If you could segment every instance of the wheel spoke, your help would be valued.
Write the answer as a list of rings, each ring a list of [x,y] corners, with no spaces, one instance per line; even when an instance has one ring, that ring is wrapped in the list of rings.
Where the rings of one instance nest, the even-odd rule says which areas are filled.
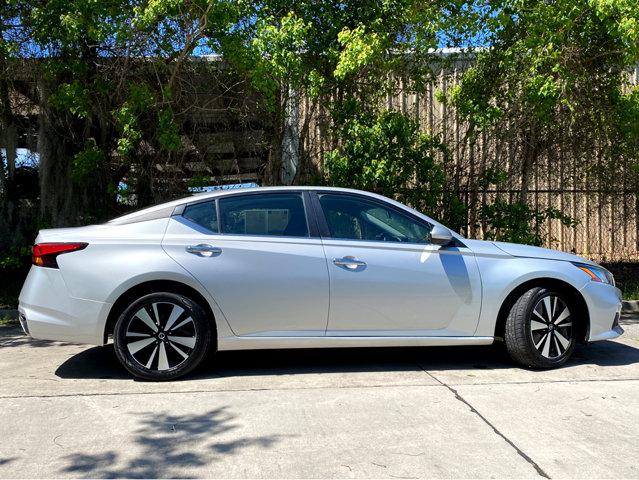
[[[567,322],[560,325],[556,325],[557,328],[564,328],[572,326],[572,322]]]
[[[548,328],[547,324],[534,320],[532,320],[531,323],[531,330],[533,331],[540,330]]]
[[[190,348],[194,348],[195,347],[196,337],[188,337],[174,336],[168,335],[167,337],[170,341],[186,346]]]
[[[145,308],[142,308],[134,315],[141,320],[155,332],[157,332],[158,328],[154,321],[151,318]]]
[[[158,350],[158,346],[156,345],[146,365],[145,364],[146,368],[150,369],[153,361],[155,357]]]
[[[548,336],[549,334],[547,333],[545,334],[544,334],[540,340],[535,346],[535,348],[539,350],[540,347],[544,341]]]
[[[171,330],[171,326],[174,324],[184,311],[182,308],[174,304],[168,320],[164,328],[165,332]]]
[[[184,359],[188,358],[188,355],[179,348],[173,342],[169,342],[169,345],[181,355]]]
[[[550,356],[549,354],[552,336],[552,332],[549,332],[546,338],[546,340],[543,347],[542,354],[544,356],[548,358]]]
[[[536,309],[536,306],[533,312],[538,317],[545,323],[547,323],[546,317],[545,319]]]
[[[153,302],[152,307],[157,325],[161,325],[160,317],[158,311],[158,304]]]
[[[555,325],[558,325],[563,321],[570,316],[570,312],[568,308],[566,306],[564,309],[554,322]]]
[[[151,344],[156,341],[155,338],[147,338],[147,339],[136,341],[128,344],[127,347],[130,353],[133,355],[143,348]]]
[[[164,343],[160,343],[159,351],[158,370],[166,370],[170,368],[168,362],[166,348]]]
[[[127,332],[126,335],[128,337],[151,337],[151,334],[142,333],[134,332]]]
[[[548,295],[546,298],[545,296],[543,300],[544,304],[546,313],[546,320],[549,324],[550,323],[552,322],[553,314],[551,307],[551,299]]]
[[[564,350],[568,348],[570,344],[570,340],[566,338],[566,337],[556,330],[554,332],[559,341],[562,345],[564,348]]]
[[[170,329],[171,331],[179,329],[180,327],[188,323],[193,321],[191,316],[190,318],[190,316],[188,317],[177,325]],[[167,331],[169,331],[168,328]]]
[[[560,344],[559,344],[557,336],[555,334],[554,341],[558,356],[559,355],[561,355],[565,350],[566,349],[562,350],[560,347]]]

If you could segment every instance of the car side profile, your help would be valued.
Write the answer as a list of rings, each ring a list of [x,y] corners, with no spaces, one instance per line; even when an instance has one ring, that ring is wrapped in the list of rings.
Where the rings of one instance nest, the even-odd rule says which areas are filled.
[[[22,329],[33,338],[103,345],[112,337],[117,357],[130,374],[149,380],[171,380],[186,374],[196,367],[210,350],[346,347],[487,345],[502,340],[514,361],[529,368],[551,368],[565,364],[579,341],[584,343],[615,338],[624,332],[618,324],[622,302],[611,273],[593,262],[568,253],[522,245],[466,239],[419,212],[397,202],[369,192],[327,187],[266,187],[201,194],[132,213],[101,225],[40,231],[33,249],[33,263],[18,300]]]

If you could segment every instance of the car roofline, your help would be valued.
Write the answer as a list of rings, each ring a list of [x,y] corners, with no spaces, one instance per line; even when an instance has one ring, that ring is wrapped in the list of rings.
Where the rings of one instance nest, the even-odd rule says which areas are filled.
[[[153,206],[110,220],[106,225],[119,225],[160,218],[170,217],[175,208],[192,203],[200,202],[231,195],[246,193],[266,192],[309,191],[337,192],[370,197],[393,205],[402,209],[407,210],[433,225],[437,225],[449,229],[445,226],[416,210],[392,199],[372,192],[348,188],[325,186],[265,186],[263,187],[254,187],[218,190],[212,192],[196,193],[190,196]],[[451,230],[452,235],[462,240],[462,236]]]

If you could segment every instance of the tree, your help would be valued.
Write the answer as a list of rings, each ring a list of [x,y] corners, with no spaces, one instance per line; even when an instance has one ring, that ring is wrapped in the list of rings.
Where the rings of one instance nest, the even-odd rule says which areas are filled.
[[[636,162],[639,150],[639,89],[628,85],[626,73],[639,62],[639,11],[635,0],[556,0],[548,3],[531,0],[499,0],[491,4],[492,12],[483,37],[491,47],[478,52],[476,64],[466,72],[460,85],[452,92],[452,99],[459,111],[471,124],[469,136],[488,129],[495,136],[507,136],[515,142],[521,181],[519,203],[526,204],[532,170],[542,157],[570,146],[572,156],[580,162],[574,169],[579,172],[596,172],[604,185],[611,187],[617,179],[613,178],[621,161]]]
[[[380,110],[383,96],[400,88],[410,91],[422,88],[432,76],[430,59],[442,60],[433,52],[440,44],[444,31],[450,41],[458,41],[467,34],[471,24],[478,22],[477,10],[462,7],[468,2],[449,1],[419,2],[408,0],[328,2],[269,0],[241,3],[243,7],[237,11],[238,21],[230,30],[209,35],[209,43],[214,50],[221,52],[228,62],[251,79],[255,87],[265,95],[276,117],[273,143],[280,147],[286,126],[282,114],[301,97],[311,98],[313,112],[327,117],[325,135],[330,136],[332,145],[337,148],[341,140],[340,136],[354,111],[374,114]],[[304,171],[292,180],[297,182],[304,181]],[[302,134],[309,128],[306,122],[302,127]],[[272,163],[278,168],[280,159],[276,158]]]

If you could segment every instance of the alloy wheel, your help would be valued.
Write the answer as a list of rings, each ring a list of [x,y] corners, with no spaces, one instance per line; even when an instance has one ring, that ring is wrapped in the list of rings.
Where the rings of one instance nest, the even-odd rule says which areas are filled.
[[[154,302],[141,308],[131,317],[126,329],[125,338],[126,347],[132,358],[140,365],[147,369],[161,371],[172,369],[179,366],[187,360],[195,348],[197,339],[197,330],[190,312],[177,304],[169,302]]]
[[[570,311],[566,303],[558,296],[551,294],[540,299],[533,308],[530,323],[530,333],[535,348],[543,357],[554,360],[562,356],[565,352],[569,350],[574,341],[574,329]]]

